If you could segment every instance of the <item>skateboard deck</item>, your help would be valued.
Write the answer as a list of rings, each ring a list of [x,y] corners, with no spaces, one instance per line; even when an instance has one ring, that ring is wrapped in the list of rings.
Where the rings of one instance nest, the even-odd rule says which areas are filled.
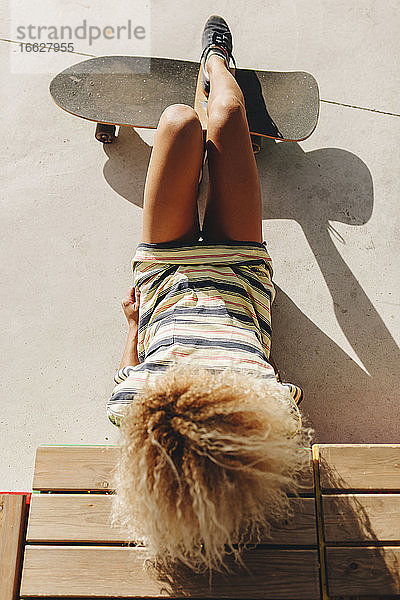
[[[196,62],[162,58],[127,56],[105,56],[82,61],[60,72],[50,83],[50,94],[59,107],[76,116],[98,123],[96,138],[103,142],[112,141],[116,125],[140,128],[156,128],[162,112],[169,104],[181,103],[196,107],[205,130],[206,126],[206,99],[200,85],[200,63]],[[319,92],[317,83],[313,76],[305,72],[284,72],[241,69],[236,69],[235,77],[244,95],[250,132],[259,138],[266,137],[290,141],[301,141],[310,136],[317,124],[319,109]]]

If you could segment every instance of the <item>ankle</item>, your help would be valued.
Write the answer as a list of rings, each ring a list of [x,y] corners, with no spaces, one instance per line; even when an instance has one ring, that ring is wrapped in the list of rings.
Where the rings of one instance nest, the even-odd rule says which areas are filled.
[[[207,59],[206,64],[206,68],[208,73],[211,74],[213,71],[223,69],[227,69],[227,67],[225,59],[221,56],[217,54],[211,54]]]

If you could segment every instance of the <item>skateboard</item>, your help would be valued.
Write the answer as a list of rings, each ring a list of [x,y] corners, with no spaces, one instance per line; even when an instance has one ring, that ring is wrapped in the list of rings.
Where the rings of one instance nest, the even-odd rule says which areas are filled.
[[[156,128],[162,112],[169,104],[181,103],[193,106],[199,115],[204,132],[207,126],[206,98],[201,85],[201,67],[199,62],[150,57],[124,56],[103,56],[79,62],[59,73],[50,83],[50,94],[59,107],[74,115],[97,123],[95,135],[96,139],[104,143],[114,142],[116,135],[116,126],[128,126],[138,128]],[[254,152],[260,151],[263,138],[279,139],[283,141],[300,141],[308,138],[316,127],[319,111],[319,91],[317,82],[312,75],[306,72],[285,72],[242,69],[236,69],[235,77],[244,95],[247,116]]]

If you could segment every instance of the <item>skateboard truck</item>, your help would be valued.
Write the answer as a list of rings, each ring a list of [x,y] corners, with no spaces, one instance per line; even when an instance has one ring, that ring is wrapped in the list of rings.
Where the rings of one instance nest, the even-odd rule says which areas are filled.
[[[116,138],[116,126],[114,125],[101,123],[97,123],[95,134],[96,139],[104,144],[107,143],[112,143]]]

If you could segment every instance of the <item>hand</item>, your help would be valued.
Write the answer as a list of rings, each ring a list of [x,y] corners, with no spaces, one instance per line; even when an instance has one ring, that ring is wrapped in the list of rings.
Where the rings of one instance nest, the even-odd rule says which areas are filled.
[[[139,317],[140,291],[133,286],[129,290],[125,298],[121,302],[122,307],[123,309],[129,325],[133,324],[138,325]]]

